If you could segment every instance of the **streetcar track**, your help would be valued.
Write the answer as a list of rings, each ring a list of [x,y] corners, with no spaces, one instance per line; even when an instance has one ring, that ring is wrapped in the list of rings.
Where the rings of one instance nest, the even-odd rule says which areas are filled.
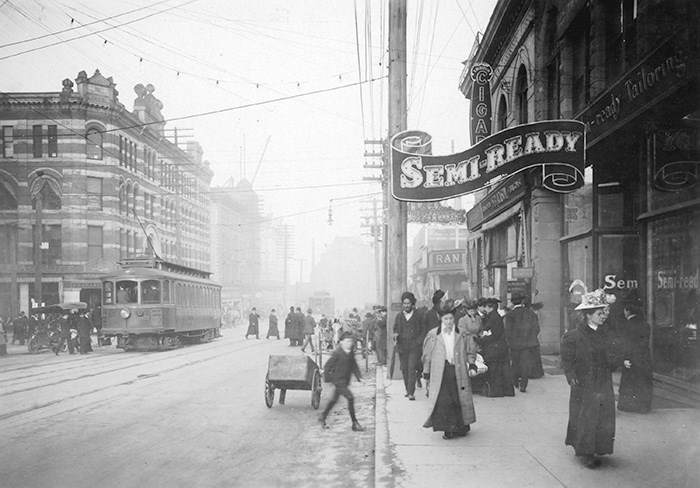
[[[122,368],[116,368],[92,374],[85,375],[55,383],[47,383],[40,386],[0,393],[0,397],[6,396],[31,390],[55,385],[67,381],[79,380],[85,378],[102,374],[106,374],[134,367],[153,364],[159,362],[176,359],[191,353],[183,350],[181,354],[163,356],[153,359],[150,353],[144,353],[140,355],[141,359],[147,357],[151,360],[132,363]],[[51,373],[62,374],[76,370],[84,369],[85,363],[85,359],[74,359],[73,366],[66,368],[61,368],[60,371],[55,370],[39,372],[6,380],[4,381],[23,381],[38,377],[44,377]],[[54,362],[49,364],[33,365],[0,372],[0,375],[8,371],[16,371],[55,366],[57,363]],[[123,364],[133,358],[133,357],[119,357],[107,364],[101,364],[110,367],[117,362]],[[231,343],[222,343],[198,352],[217,350],[223,347],[231,347]],[[87,360],[100,360],[106,356],[93,356]],[[242,350],[247,348],[235,349]]]
[[[117,387],[135,384],[140,381],[148,380],[166,373],[170,373],[184,368],[214,360],[230,354],[253,348],[259,344],[254,343],[247,346],[230,350],[216,355],[195,360],[162,370],[155,374],[141,375],[129,380],[111,384],[88,391],[54,400],[22,409],[0,414],[0,421],[32,412],[68,401],[102,392]],[[110,372],[115,372],[128,368],[118,368]],[[55,384],[44,386],[53,386],[64,382],[53,383]],[[24,390],[29,391],[36,388]],[[65,381],[75,381],[73,379]]]
[[[0,393],[0,397],[4,397],[29,392],[34,390],[41,389],[99,376],[118,372],[145,365],[153,365],[154,363],[181,357],[185,354],[180,354],[175,357],[171,356],[160,358],[154,361],[146,362],[142,362],[126,365],[122,367],[106,369],[98,372],[85,374],[74,378],[64,378],[59,381],[55,381],[21,389]],[[242,351],[259,345],[254,343],[250,345],[229,350],[225,353]],[[215,349],[220,349],[225,346],[231,347],[231,343],[220,346]],[[205,350],[195,352],[211,352],[212,348]],[[212,357],[220,357],[225,354],[220,354]],[[17,380],[25,379],[28,377],[22,377]],[[62,369],[61,374],[67,371]]]

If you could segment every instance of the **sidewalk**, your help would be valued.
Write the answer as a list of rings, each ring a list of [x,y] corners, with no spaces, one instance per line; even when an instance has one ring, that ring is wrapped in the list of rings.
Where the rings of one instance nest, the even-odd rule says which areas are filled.
[[[526,393],[516,392],[516,397],[492,398],[474,395],[477,421],[465,438],[443,440],[441,434],[421,427],[429,414],[425,388],[416,390],[416,401],[407,401],[403,381],[386,379],[386,367],[377,367],[375,473],[375,487],[472,486],[483,488],[496,487],[687,487],[700,487],[700,410],[689,408],[657,408],[647,415],[617,412],[615,454],[603,457],[603,465],[596,470],[586,469],[574,455],[573,448],[564,445],[568,414],[569,388],[563,375],[546,374],[542,379],[531,380]]]

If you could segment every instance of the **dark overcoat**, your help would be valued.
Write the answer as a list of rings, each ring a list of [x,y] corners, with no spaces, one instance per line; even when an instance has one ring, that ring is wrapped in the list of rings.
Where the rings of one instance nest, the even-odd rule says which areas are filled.
[[[584,321],[563,336],[561,343],[561,357],[566,377],[571,386],[569,406],[569,419],[565,444],[573,446],[577,455],[612,454],[615,431],[615,404],[612,380],[612,371],[621,366],[623,359],[622,353],[612,333],[603,325],[594,330]],[[575,379],[579,384],[572,384]]]
[[[482,354],[486,362],[504,361],[508,359],[508,351],[507,342],[503,320],[495,309],[484,317],[481,327],[483,331],[490,331],[491,335],[485,335],[479,340],[482,347]]]
[[[505,315],[504,320],[504,327],[509,349],[524,349],[539,346],[538,336],[540,329],[538,318],[536,314],[531,310],[523,306],[518,306]]]
[[[650,327],[641,316],[633,315],[623,323],[618,338],[621,343],[624,359],[631,361],[631,368],[622,368],[619,390],[618,410],[631,411],[646,413],[651,410],[653,377],[652,361],[650,347]]]
[[[469,425],[476,421],[470,378],[468,375],[469,365],[474,363],[476,358],[476,345],[472,335],[465,331],[455,330],[454,358],[455,372],[458,393],[464,424]],[[423,373],[429,375],[430,386],[428,399],[429,403],[429,415],[424,427],[431,427],[432,416],[443,379],[443,374],[445,366],[446,352],[444,337],[439,328],[433,328],[426,336],[424,340],[422,357],[423,365]]]

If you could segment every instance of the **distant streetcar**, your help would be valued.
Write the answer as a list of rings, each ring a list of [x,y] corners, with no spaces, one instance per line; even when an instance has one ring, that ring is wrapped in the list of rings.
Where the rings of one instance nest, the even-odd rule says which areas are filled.
[[[102,334],[106,337],[116,337],[118,349],[163,350],[179,347],[183,342],[207,342],[220,335],[221,317],[221,287],[209,279],[210,273],[152,258],[135,258],[120,262],[121,269],[111,274],[102,277]]]

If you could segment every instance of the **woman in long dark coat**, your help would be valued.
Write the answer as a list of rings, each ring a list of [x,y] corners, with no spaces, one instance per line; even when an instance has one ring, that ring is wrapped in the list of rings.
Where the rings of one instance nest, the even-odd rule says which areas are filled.
[[[641,303],[635,300],[631,300],[623,305],[625,320],[621,327],[619,339],[622,344],[625,359],[622,371],[619,389],[619,398],[617,408],[622,411],[647,413],[651,410],[653,377],[650,347],[650,327],[644,320],[641,310]]]
[[[267,334],[265,339],[269,339],[271,336],[276,337],[279,341],[280,335],[278,328],[278,321],[275,309],[272,309],[270,313],[269,320],[269,325]]]
[[[486,315],[483,320],[477,343],[481,346],[481,353],[488,368],[487,377],[490,387],[490,397],[515,396],[510,366],[510,360],[503,320],[498,313],[498,300],[490,297],[486,302]]]
[[[430,413],[423,427],[444,432],[443,439],[449,439],[458,436],[465,436],[470,429],[470,425],[476,421],[469,375],[469,370],[475,370],[476,348],[472,335],[458,329],[454,321],[454,310],[441,312],[441,325],[428,332],[424,341],[422,358],[423,364],[423,375],[430,383],[429,397]]]
[[[607,296],[601,289],[583,295],[581,304],[575,309],[583,312],[585,319],[579,322],[578,326],[564,334],[561,344],[561,356],[565,374],[570,387],[569,418],[565,443],[574,447],[576,456],[582,456],[587,467],[594,468],[600,465],[599,455],[612,454],[615,432],[615,404],[612,380],[612,371],[622,365],[623,357],[612,333],[604,323],[607,316]]]

